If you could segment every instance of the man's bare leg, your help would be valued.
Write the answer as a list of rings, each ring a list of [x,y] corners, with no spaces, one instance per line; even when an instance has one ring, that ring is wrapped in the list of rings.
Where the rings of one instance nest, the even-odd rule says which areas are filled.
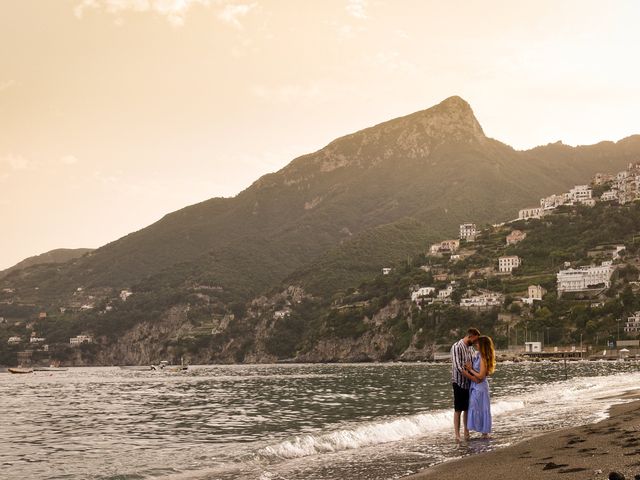
[[[469,431],[467,427],[467,411],[465,411],[463,412],[464,432],[464,439],[467,440],[470,438],[470,434]]]
[[[459,411],[454,411],[454,425],[455,441],[459,443],[460,441],[460,422],[461,412]],[[466,429],[466,411],[465,413],[465,431]]]

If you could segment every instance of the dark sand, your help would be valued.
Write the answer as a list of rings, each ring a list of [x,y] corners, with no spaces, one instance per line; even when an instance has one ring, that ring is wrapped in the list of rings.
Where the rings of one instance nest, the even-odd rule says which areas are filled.
[[[624,475],[626,480],[640,478],[640,408],[639,393],[626,396],[635,400],[630,403],[615,406],[611,408],[609,418],[597,423],[547,433],[508,447],[447,462],[428,468],[417,474],[403,478],[403,480],[458,479],[480,480],[523,479],[560,479],[565,480],[608,479],[610,472],[615,471]],[[471,439],[471,443],[483,441]]]

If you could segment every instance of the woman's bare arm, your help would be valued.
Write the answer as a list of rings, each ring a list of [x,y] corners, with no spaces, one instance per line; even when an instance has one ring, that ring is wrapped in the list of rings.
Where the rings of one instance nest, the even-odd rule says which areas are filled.
[[[487,367],[485,359],[481,357],[480,370],[477,374],[476,377],[478,382],[482,381],[486,378],[487,374]]]

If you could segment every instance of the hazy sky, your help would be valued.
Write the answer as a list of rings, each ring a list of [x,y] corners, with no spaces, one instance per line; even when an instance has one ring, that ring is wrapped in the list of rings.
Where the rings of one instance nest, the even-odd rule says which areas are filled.
[[[60,247],[97,247],[154,222],[167,213],[214,196],[234,196],[263,174],[280,169],[298,155],[317,150],[336,137],[431,106],[454,94],[470,102],[486,134],[521,149],[560,140],[572,145],[619,139],[640,132],[640,62],[636,59],[640,46],[640,1],[554,1],[254,0],[0,0],[0,270],[26,257]]]

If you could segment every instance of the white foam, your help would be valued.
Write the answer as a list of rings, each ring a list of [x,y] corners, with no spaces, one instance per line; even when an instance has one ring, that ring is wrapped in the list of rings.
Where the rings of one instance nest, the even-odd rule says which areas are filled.
[[[298,436],[275,445],[266,447],[258,452],[262,456],[286,459],[303,457],[325,453],[330,453],[376,445],[424,436],[443,431],[451,427],[453,419],[452,411],[440,410],[386,421],[367,424],[348,429],[343,429],[321,434]],[[523,408],[525,403],[521,400],[497,401],[492,407],[492,415],[499,415],[503,413]]]
[[[590,411],[592,419],[605,417],[607,408],[611,405],[620,401],[611,397],[636,388],[640,381],[640,372],[598,377],[579,377],[551,384],[546,384],[539,389],[519,395],[494,399],[491,407],[494,418],[510,412],[509,421],[519,422],[532,415],[562,415],[566,409]],[[260,456],[270,458],[291,459],[327,453],[331,453],[388,443],[440,433],[451,427],[453,413],[449,410],[440,410],[431,412],[361,425],[323,433],[299,436],[262,449],[258,452]],[[527,415],[517,412],[527,407]],[[607,394],[607,399],[597,399]]]

